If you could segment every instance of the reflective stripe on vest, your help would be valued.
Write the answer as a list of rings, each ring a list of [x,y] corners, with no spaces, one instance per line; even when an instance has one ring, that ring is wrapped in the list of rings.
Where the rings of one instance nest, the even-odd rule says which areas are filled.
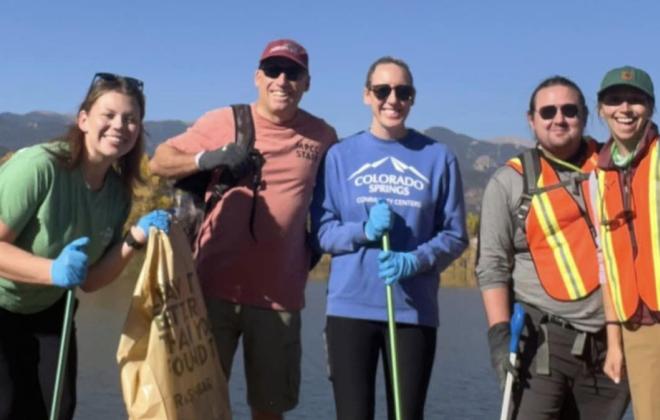
[[[572,194],[563,186],[558,186],[562,182],[556,172],[545,158],[540,158],[540,172],[536,185],[539,191],[532,193],[530,210],[526,220],[526,234],[530,252],[540,281],[547,294],[557,300],[572,301],[584,298],[599,287],[598,274],[597,248],[585,209],[581,208]],[[594,169],[596,164],[596,143],[589,141],[587,152],[589,157],[581,167],[582,173],[587,173]],[[583,197],[588,197],[588,180],[584,179],[573,185],[579,189]],[[521,159],[513,158],[507,164],[522,174]]]
[[[598,170],[596,175],[598,192],[595,196],[593,211],[598,212],[600,237],[607,282],[613,305],[619,320],[624,321],[630,319],[637,309],[640,297],[651,310],[656,311],[660,310],[660,215],[659,211],[660,163],[658,152],[658,141],[656,138],[648,149],[647,156],[643,157],[632,176],[628,192],[620,182],[627,175],[619,176],[618,170]],[[628,198],[630,204],[626,207],[624,203],[624,197]]]

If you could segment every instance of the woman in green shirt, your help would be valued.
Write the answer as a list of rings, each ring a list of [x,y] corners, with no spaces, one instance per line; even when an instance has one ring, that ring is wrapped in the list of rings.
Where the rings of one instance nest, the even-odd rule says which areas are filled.
[[[137,79],[99,72],[94,77],[75,121],[64,140],[21,149],[0,168],[0,396],[0,419],[39,419],[47,417],[52,398],[66,291],[77,286],[87,292],[98,290],[113,281],[123,269],[136,249],[145,244],[150,226],[168,230],[170,220],[166,212],[157,210],[142,217],[122,240],[122,229],[130,210],[133,187],[139,178],[140,161],[144,150],[144,127],[145,101],[142,82]],[[72,418],[75,406],[76,344],[74,336],[69,347],[59,418]]]

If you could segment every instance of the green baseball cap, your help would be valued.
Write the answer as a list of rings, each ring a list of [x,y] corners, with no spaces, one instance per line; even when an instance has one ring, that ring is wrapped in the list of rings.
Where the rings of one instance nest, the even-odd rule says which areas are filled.
[[[655,99],[654,94],[654,88],[653,83],[648,73],[643,70],[630,66],[626,66],[613,69],[606,73],[601,83],[598,93],[599,98],[604,91],[610,87],[622,85],[629,86],[636,88],[647,94],[650,98]]]

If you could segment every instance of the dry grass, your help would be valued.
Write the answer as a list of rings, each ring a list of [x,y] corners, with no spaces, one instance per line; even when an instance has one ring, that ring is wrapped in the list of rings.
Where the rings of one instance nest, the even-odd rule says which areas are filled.
[[[473,241],[468,249],[445,270],[441,275],[441,287],[476,287],[476,279],[474,273],[474,266],[476,254],[476,242]],[[326,281],[328,277],[330,261],[330,254],[324,254],[319,262],[314,269],[310,272],[308,277],[310,281]],[[133,282],[137,279],[143,260],[143,255],[136,255],[125,269],[121,276],[121,281],[126,278]]]
[[[441,287],[476,287],[476,279],[474,273],[474,267],[476,255],[476,240],[473,240],[467,250],[446,269],[441,275]],[[309,281],[323,281],[327,280],[328,276],[330,260],[330,255],[324,254],[321,260],[314,269],[309,273]]]

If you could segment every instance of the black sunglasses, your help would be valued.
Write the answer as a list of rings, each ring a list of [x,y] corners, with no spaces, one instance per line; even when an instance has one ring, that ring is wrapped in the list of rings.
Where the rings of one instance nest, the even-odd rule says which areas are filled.
[[[90,85],[90,89],[100,80],[104,81],[109,82],[125,81],[128,86],[134,89],[136,89],[142,92],[144,85],[143,81],[136,78],[118,75],[117,74],[100,72],[95,74]]]
[[[579,111],[578,105],[574,104],[566,104],[559,107],[553,105],[549,105],[539,108],[538,112],[542,119],[547,120],[553,119],[556,115],[558,110],[559,109],[564,117],[569,118],[574,118],[578,115]]]
[[[305,70],[299,66],[286,66],[270,63],[272,64],[262,64],[260,68],[268,78],[276,79],[283,73],[285,74],[285,78],[289,81],[297,81],[305,74]]]
[[[373,93],[376,98],[381,101],[386,100],[390,95],[393,89],[394,90],[396,99],[400,101],[407,101],[412,100],[415,94],[415,90],[413,86],[407,85],[402,85],[392,86],[385,84],[380,84],[378,85],[374,85],[369,88]]]
[[[626,102],[630,105],[647,105],[647,99],[644,95],[632,94],[606,94],[601,101],[604,105],[611,106],[618,106]]]

